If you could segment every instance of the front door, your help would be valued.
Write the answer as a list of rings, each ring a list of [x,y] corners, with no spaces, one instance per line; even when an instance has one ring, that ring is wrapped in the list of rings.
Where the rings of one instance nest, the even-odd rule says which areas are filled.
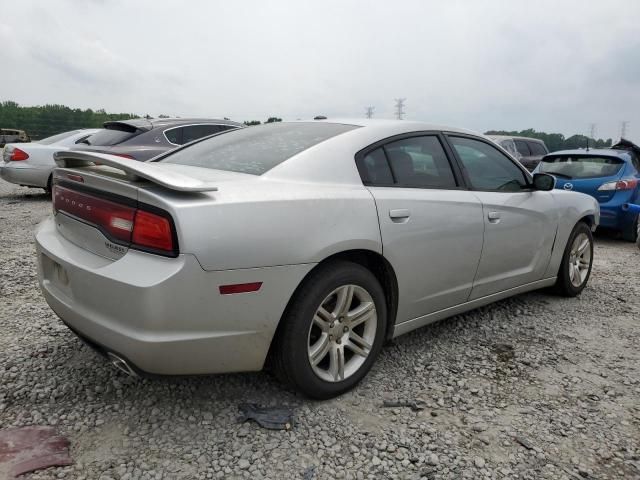
[[[448,139],[460,162],[472,191],[482,203],[485,230],[482,256],[469,300],[479,298],[542,279],[547,267],[554,243],[558,220],[553,193],[533,190],[523,170],[491,144],[475,138],[449,135]]]

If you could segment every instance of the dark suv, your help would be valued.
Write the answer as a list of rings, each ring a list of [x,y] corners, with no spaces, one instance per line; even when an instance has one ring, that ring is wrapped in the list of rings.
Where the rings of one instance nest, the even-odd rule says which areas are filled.
[[[104,122],[104,128],[77,145],[73,150],[81,150],[112,154],[136,160],[145,161],[169,150],[192,141],[203,137],[233,129],[242,128],[242,124],[226,120],[206,119],[161,118],[157,119],[138,119]]]
[[[549,153],[544,141],[534,138],[513,136],[493,135],[488,135],[488,137],[511,153],[524,166],[532,172],[541,160],[543,156]]]

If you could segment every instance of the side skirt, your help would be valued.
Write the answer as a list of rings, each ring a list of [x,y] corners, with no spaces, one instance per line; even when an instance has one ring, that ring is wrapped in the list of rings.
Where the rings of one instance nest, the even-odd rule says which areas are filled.
[[[500,292],[467,302],[403,322],[394,326],[393,338],[409,332],[413,330],[432,323],[500,300],[522,293],[554,285],[556,281],[556,277],[552,277],[527,284]]]

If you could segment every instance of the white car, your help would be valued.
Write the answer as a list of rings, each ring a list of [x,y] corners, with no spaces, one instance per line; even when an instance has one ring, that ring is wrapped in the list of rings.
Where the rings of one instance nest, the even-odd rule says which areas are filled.
[[[4,148],[3,158],[4,162],[0,164],[0,177],[9,182],[24,186],[45,188],[49,192],[51,188],[52,172],[56,165],[52,155],[56,152],[66,150],[85,140],[101,129],[79,129],[52,136],[36,142],[8,144]]]

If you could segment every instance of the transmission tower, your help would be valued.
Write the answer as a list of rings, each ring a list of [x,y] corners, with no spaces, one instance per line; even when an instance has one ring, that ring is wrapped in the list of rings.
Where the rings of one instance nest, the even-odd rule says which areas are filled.
[[[590,131],[589,138],[594,139],[595,141],[596,129],[596,125],[595,123],[591,123],[590,126]]]
[[[621,124],[621,138],[625,138],[626,136],[629,123],[629,121],[622,121]]]
[[[406,98],[397,98],[399,99],[395,99],[396,105],[395,103],[396,114],[395,112],[397,120],[402,120],[405,113],[404,108],[404,103],[406,100]]]
[[[373,118],[374,110],[375,112],[375,107],[371,106],[369,106],[365,108],[365,114],[367,119],[369,119]]]

